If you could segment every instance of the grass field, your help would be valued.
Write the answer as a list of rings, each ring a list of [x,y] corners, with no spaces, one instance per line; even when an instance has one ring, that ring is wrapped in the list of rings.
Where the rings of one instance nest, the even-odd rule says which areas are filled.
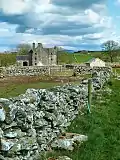
[[[101,95],[101,100],[99,96],[98,99],[94,99],[93,101],[91,111],[93,112],[90,114],[80,115],[76,118],[68,129],[69,132],[73,132],[88,135],[88,138],[89,136],[88,142],[86,142],[72,152],[66,151],[54,151],[49,153],[47,157],[56,157],[59,155],[67,155],[73,159],[74,160],[120,160],[120,128],[120,115],[119,117],[120,109],[120,99],[119,101],[120,93],[120,81],[116,80],[115,79],[112,86],[110,86],[112,90],[112,96],[103,92]]]
[[[21,84],[15,84],[9,85],[4,87],[4,86],[2,87],[1,85],[0,90],[0,97],[4,98],[2,97],[7,98],[17,96],[21,94],[25,93],[25,91],[29,88],[39,89],[40,88],[49,88],[57,85],[61,85],[60,83],[48,82],[44,83],[46,82],[33,82],[35,83]]]
[[[0,66],[7,66],[12,65],[16,63],[16,54],[1,54],[0,52]]]
[[[67,83],[71,83],[76,84],[80,83],[80,80],[86,77],[87,78],[91,76],[89,75],[82,75],[78,77],[74,77],[72,76],[73,72],[70,71],[65,74],[64,72],[59,73],[58,75],[48,76],[36,76],[30,77],[26,76],[16,77],[7,77],[3,79],[0,79],[0,97],[5,97],[7,98],[17,96],[20,94],[26,93],[24,92],[29,88],[39,89],[46,88],[50,88],[59,85],[63,85]]]
[[[82,63],[86,62],[92,58],[96,57],[96,56],[100,55],[100,53],[94,52],[93,53],[87,54],[76,53],[74,54],[66,53],[62,53],[60,54],[58,60],[59,58],[59,63],[65,63],[69,64],[74,63]]]

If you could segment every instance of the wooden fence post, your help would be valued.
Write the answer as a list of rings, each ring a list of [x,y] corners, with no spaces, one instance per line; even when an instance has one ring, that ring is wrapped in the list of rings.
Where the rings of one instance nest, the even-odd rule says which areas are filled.
[[[88,112],[91,113],[90,109],[91,107],[92,93],[92,79],[88,79],[88,105],[87,103],[88,107]]]

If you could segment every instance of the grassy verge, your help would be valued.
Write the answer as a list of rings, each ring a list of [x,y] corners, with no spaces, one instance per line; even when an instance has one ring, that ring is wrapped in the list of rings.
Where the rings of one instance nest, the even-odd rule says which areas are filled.
[[[76,148],[73,152],[65,151],[53,151],[49,153],[48,153],[47,157],[52,156],[52,157],[56,157],[59,155],[67,155],[73,159],[74,160],[119,160],[120,158],[120,137],[119,139],[120,131],[119,132],[120,124],[120,115],[119,117],[120,109],[120,103],[119,99],[120,95],[120,81],[114,80],[113,84],[114,85],[110,86],[112,90],[112,96],[104,92],[96,98],[93,101],[92,110],[92,114],[79,115],[73,122],[69,128],[68,129],[69,132],[73,132],[88,135],[89,139],[88,142],[86,142],[79,147]]]

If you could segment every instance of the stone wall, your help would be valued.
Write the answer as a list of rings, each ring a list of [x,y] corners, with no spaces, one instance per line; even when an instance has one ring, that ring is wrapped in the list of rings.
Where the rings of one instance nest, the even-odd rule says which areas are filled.
[[[23,66],[25,67],[14,66],[8,67],[4,68],[6,67],[1,67],[0,72],[5,74],[7,76],[30,76],[47,75],[51,75],[49,74],[53,73],[57,71],[60,72],[70,70],[68,69],[72,69],[74,74],[78,75],[85,74],[92,74],[93,71],[112,71],[112,68],[110,67],[95,67],[91,68],[86,66],[76,65],[69,66],[63,65],[57,65],[53,66],[53,65],[51,66]]]
[[[62,70],[62,66],[58,65],[60,66],[33,66],[19,67],[15,66],[17,67],[9,67],[5,69],[4,74],[7,76],[21,76],[19,75],[23,76],[25,75],[26,76],[32,76],[43,75],[47,75],[53,72],[60,71]]]
[[[80,85],[70,85],[59,86],[49,89],[27,89],[26,93],[21,95],[17,97],[6,99],[0,97],[0,159],[5,160],[37,160],[38,155],[45,150],[49,150],[50,145],[53,140],[59,135],[65,131],[66,127],[70,125],[72,120],[77,116],[79,112],[82,107],[86,107],[86,104],[88,96],[88,86],[87,81],[83,81]],[[107,71],[103,71],[99,72],[93,72],[92,84],[93,82],[92,93],[96,90],[101,88],[101,84],[104,84],[109,78],[111,73]],[[102,80],[100,76],[100,75],[102,75]]]
[[[95,71],[98,71],[96,72],[101,71],[105,71],[112,72],[112,68],[110,67],[95,67],[91,68],[86,66],[75,66],[74,68],[74,72],[76,75],[87,74],[91,74]]]
[[[106,66],[109,66],[113,68],[120,68],[120,62],[114,62],[112,63],[108,62],[110,63],[106,62]]]

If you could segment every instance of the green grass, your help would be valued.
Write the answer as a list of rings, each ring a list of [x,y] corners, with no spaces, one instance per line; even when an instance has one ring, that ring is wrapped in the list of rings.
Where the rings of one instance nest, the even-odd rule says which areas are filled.
[[[21,94],[25,93],[25,92],[28,88],[41,89],[50,88],[56,86],[65,84],[66,83],[54,82],[30,82],[32,83],[19,84],[21,83],[17,84],[10,84],[6,86],[0,86],[0,98],[8,98],[17,96]],[[78,81],[69,82],[72,84],[78,84],[80,83],[79,79]]]
[[[114,82],[112,86],[111,86],[113,93],[112,91],[112,96],[103,92],[101,95],[101,99],[100,100],[100,96],[96,99],[93,100],[93,104],[91,109],[92,113],[92,114],[79,115],[72,123],[70,127],[68,129],[69,132],[73,132],[88,135],[89,140],[76,149],[72,152],[66,151],[54,151],[49,153],[48,156],[56,157],[59,155],[67,155],[73,159],[74,160],[120,160],[120,115],[119,117],[120,109],[120,99],[119,101],[120,93],[120,81],[114,80]],[[102,100],[101,102],[99,101]]]
[[[15,53],[13,54],[9,54],[5,53],[7,54],[1,54],[0,52],[0,66],[7,66],[12,65],[16,63],[16,54]]]
[[[116,73],[120,75],[120,68],[113,68],[113,72],[115,72],[116,69]]]
[[[25,92],[28,88],[32,88],[36,89],[41,88],[49,88],[57,85],[61,85],[60,83],[56,83],[52,82],[54,83],[50,82],[51,83],[47,82],[33,82],[35,83],[21,84],[13,84],[6,86],[0,87],[0,97],[4,97],[7,98],[17,96],[21,94],[25,93]]]
[[[64,64],[65,63],[69,64],[74,63],[82,63],[86,62],[92,58],[96,57],[96,56],[100,55],[100,53],[94,52],[89,54],[88,54],[74,53],[76,54],[68,53],[60,53],[59,56],[58,60],[59,58],[59,63]],[[76,60],[77,58],[77,62]]]

